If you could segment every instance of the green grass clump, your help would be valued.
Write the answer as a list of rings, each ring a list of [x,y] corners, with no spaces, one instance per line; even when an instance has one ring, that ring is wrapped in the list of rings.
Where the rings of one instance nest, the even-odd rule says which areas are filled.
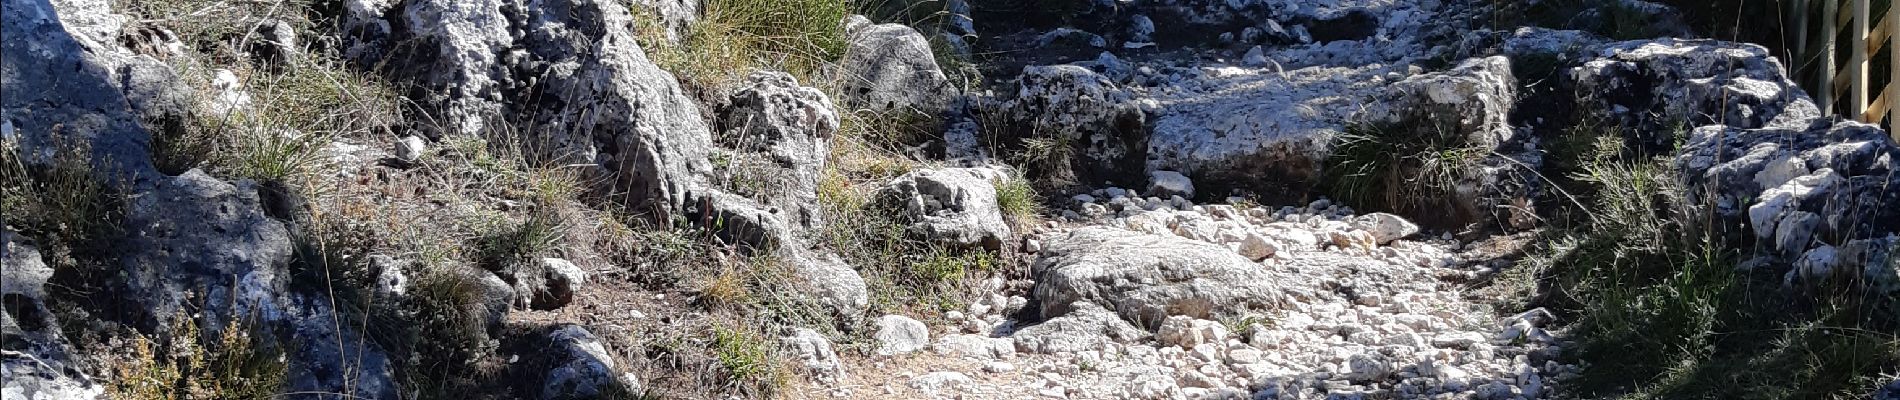
[[[560,243],[563,233],[563,222],[560,216],[550,208],[543,207],[534,209],[522,222],[505,225],[480,238],[476,246],[481,264],[493,269],[500,269],[516,263],[527,261],[551,251]]]
[[[45,164],[32,164],[23,155],[19,144],[9,140],[0,144],[0,212],[7,226],[35,239],[47,255],[47,263],[56,268],[70,268],[80,266],[82,260],[104,256],[114,240],[121,236],[126,196],[120,186],[101,179],[94,174],[91,151],[83,144],[68,145],[57,144],[51,160]]]
[[[808,82],[817,68],[825,62],[836,61],[843,53],[846,44],[841,22],[853,9],[847,0],[709,0],[702,4],[701,15],[677,43],[669,43],[657,17],[636,7],[636,21],[642,47],[655,62],[677,75],[689,86],[712,88],[735,80],[756,69],[784,70]]]
[[[1413,118],[1417,120],[1434,121],[1425,126],[1353,124],[1334,138],[1332,154],[1327,161],[1325,171],[1332,195],[1351,204],[1371,210],[1388,210],[1411,216],[1439,215],[1443,218],[1461,219],[1446,211],[1466,208],[1457,198],[1457,191],[1466,171],[1491,153],[1470,143],[1467,138],[1455,125],[1456,121],[1441,121],[1435,118]]]
[[[719,363],[730,379],[730,384],[756,395],[768,397],[788,384],[790,377],[789,369],[781,362],[775,349],[777,345],[762,335],[743,328],[714,327],[712,349]]]
[[[997,200],[999,208],[1008,219],[1020,226],[1022,221],[1032,220],[1043,211],[1042,200],[1040,196],[1027,178],[1019,173],[1007,179],[1000,179],[993,182],[996,189]]]

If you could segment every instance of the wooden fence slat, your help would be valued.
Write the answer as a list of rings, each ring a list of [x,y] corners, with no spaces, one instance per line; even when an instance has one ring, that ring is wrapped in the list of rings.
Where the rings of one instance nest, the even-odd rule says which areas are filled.
[[[1881,118],[1890,111],[1889,97],[1892,92],[1893,85],[1889,84],[1885,90],[1868,105],[1867,111],[1859,116],[1859,120],[1871,123],[1878,124]]]
[[[1877,54],[1885,45],[1889,40],[1890,34],[1892,33],[1890,21],[1894,13],[1890,12],[1882,17],[1877,24],[1873,25],[1866,44],[1868,55]]]
[[[1824,12],[1824,14],[1836,14],[1836,26],[1846,25],[1850,25],[1852,20],[1854,7],[1848,7],[1846,8],[1841,8],[1837,11],[1832,11]],[[1830,0],[1831,3],[1837,2],[1841,0]]]

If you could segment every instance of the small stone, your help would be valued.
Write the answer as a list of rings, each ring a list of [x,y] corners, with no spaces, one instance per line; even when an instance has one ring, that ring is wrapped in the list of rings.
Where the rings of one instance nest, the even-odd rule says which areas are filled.
[[[913,388],[932,396],[940,396],[947,392],[964,390],[971,382],[971,378],[963,373],[952,371],[941,371],[929,373],[911,380],[909,385]]]
[[[398,160],[404,163],[414,163],[420,160],[426,151],[426,144],[422,138],[412,135],[401,138],[397,143],[395,154]]]
[[[1149,176],[1150,182],[1147,191],[1151,196],[1163,196],[1178,195],[1184,197],[1194,197],[1195,189],[1191,180],[1183,174],[1173,171],[1152,171]]]
[[[1272,61],[1265,54],[1264,49],[1260,46],[1254,46],[1243,56],[1243,63],[1248,66],[1261,67],[1271,65]]]
[[[535,291],[532,302],[534,308],[545,310],[557,309],[572,302],[574,293],[586,282],[586,274],[581,268],[566,260],[558,258],[542,258],[541,262],[543,267],[545,287]]]
[[[1228,335],[1226,328],[1218,322],[1196,319],[1185,316],[1172,316],[1163,322],[1157,333],[1157,338],[1162,344],[1178,346],[1185,349],[1195,347],[1201,344],[1218,343],[1224,343]]]
[[[1239,253],[1249,259],[1257,262],[1273,256],[1279,250],[1277,244],[1263,236],[1256,233],[1249,233],[1245,239],[1240,243]]]
[[[910,353],[925,348],[929,342],[929,334],[927,326],[920,321],[901,315],[886,315],[878,319],[877,324],[879,328],[874,337],[880,344],[877,355],[887,356]]]
[[[1008,362],[994,361],[984,363],[983,369],[985,372],[994,373],[1006,373],[1016,371],[1016,366]]]

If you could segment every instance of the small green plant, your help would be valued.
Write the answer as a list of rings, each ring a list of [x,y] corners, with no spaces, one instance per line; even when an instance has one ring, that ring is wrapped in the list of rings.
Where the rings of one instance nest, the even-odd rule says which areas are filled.
[[[141,335],[131,338],[129,355],[108,367],[112,383],[106,389],[111,398],[149,400],[214,399],[260,399],[273,397],[283,392],[288,369],[282,349],[254,339],[254,333],[235,320],[218,333],[216,342],[208,346],[199,342],[200,334],[196,321],[187,313],[180,313],[171,321],[172,333],[169,346],[164,346]]]
[[[1022,140],[1022,148],[1017,156],[1019,164],[1030,170],[1034,176],[1048,177],[1055,180],[1073,179],[1074,173],[1070,164],[1074,153],[1074,139],[1066,133],[1054,133],[1033,135]]]
[[[731,379],[731,382],[742,389],[751,391],[756,394],[768,396],[786,385],[789,379],[789,372],[786,366],[778,362],[773,344],[760,335],[744,328],[714,327],[713,350],[720,364]]]
[[[563,236],[564,223],[561,216],[552,207],[536,207],[521,223],[505,226],[479,239],[477,247],[482,265],[498,269],[539,256],[555,248],[560,242]]]
[[[0,213],[5,215],[6,224],[37,240],[49,254],[48,262],[57,267],[74,267],[81,263],[77,258],[108,254],[102,250],[120,235],[126,197],[121,188],[95,176],[90,148],[83,143],[58,144],[45,164],[31,164],[23,155],[19,143],[9,140],[0,143]]]
[[[1004,215],[1019,225],[1026,221],[1031,221],[1042,212],[1043,205],[1039,196],[1026,177],[1019,173],[1007,179],[999,179],[995,183],[998,205]]]

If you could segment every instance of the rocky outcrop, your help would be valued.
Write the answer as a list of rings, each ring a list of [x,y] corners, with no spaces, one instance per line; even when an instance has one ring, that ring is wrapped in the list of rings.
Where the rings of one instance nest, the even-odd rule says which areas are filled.
[[[555,329],[547,336],[550,361],[538,398],[545,400],[568,400],[610,398],[640,393],[640,382],[630,373],[623,373],[600,340],[585,328],[574,325],[565,325]]]
[[[696,106],[682,91],[673,76],[650,62],[634,39],[631,17],[623,4],[608,1],[579,0],[523,5],[511,0],[453,1],[426,0],[399,3],[354,2],[344,24],[362,28],[346,38],[358,65],[375,67],[390,59],[388,75],[418,86],[410,94],[428,116],[414,120],[437,122],[414,127],[432,136],[453,135],[477,136],[513,127],[537,127],[522,139],[548,161],[597,166],[592,175],[626,193],[633,207],[669,215],[685,204],[710,170],[711,135]],[[520,21],[525,25],[512,29],[507,21]]]
[[[1042,173],[1059,175],[1067,172],[1085,180],[1096,177],[1141,176],[1148,149],[1147,115],[1136,105],[1133,97],[1110,79],[1088,68],[1074,65],[1027,66],[1017,81],[1013,97],[1008,97],[991,112],[1001,113],[1007,129],[1014,130],[1020,143],[1009,144],[1027,146],[1029,140],[1040,140],[1063,148],[1053,149],[1069,156],[1074,161],[1069,165],[1057,165],[1049,168],[1066,168],[1070,171],[1047,171]]]
[[[1012,234],[1010,227],[1004,220],[998,202],[996,185],[1011,179],[1009,175],[993,168],[958,168],[930,169],[915,171],[896,178],[879,191],[880,200],[893,206],[909,223],[908,232],[932,242],[956,246],[981,246],[991,249],[999,249]]]
[[[1745,129],[1772,127],[1804,129],[1821,114],[1817,107],[1798,86],[1786,76],[1784,67],[1767,49],[1757,45],[1708,40],[1658,39],[1609,43],[1597,49],[1595,57],[1572,71],[1577,92],[1586,96],[1581,108],[1592,116],[1621,126],[1632,146],[1653,151],[1669,148],[1689,129],[1713,124]]]
[[[828,102],[780,74],[757,74],[749,90],[736,94],[726,113],[729,133],[755,134],[778,139],[745,144],[734,141],[735,152],[761,154],[762,175],[790,177],[764,180],[789,185],[754,191],[784,195],[775,200],[755,201],[746,192],[719,184],[713,155],[721,153],[697,104],[683,92],[674,76],[651,62],[634,39],[632,16],[622,3],[604,0],[561,0],[523,4],[513,0],[454,1],[424,0],[394,4],[366,1],[349,3],[350,53],[359,65],[375,66],[386,60],[403,60],[385,73],[416,85],[411,95],[435,125],[416,127],[433,135],[478,135],[507,126],[536,128],[522,138],[542,159],[560,164],[593,165],[588,181],[603,183],[596,190],[659,221],[687,221],[717,232],[722,238],[751,252],[777,254],[822,289],[817,296],[844,316],[857,315],[864,307],[862,278],[827,254],[813,254],[793,228],[817,221],[810,211],[817,174],[836,123]],[[518,21],[524,25],[513,29],[507,21]]]
[[[802,86],[789,74],[781,72],[754,72],[718,110],[718,142],[733,153],[720,178],[730,190],[759,199],[762,206],[776,208],[792,229],[803,232],[822,229],[821,211],[818,207],[817,189],[830,154],[830,142],[840,123],[831,101],[818,89]]]
[[[1851,122],[1840,122],[1829,125],[1819,124],[1811,128],[1783,127],[1752,129],[1715,125],[1694,130],[1673,163],[1689,188],[1686,200],[1691,204],[1713,205],[1714,214],[1748,228],[1735,233],[1755,240],[1762,252],[1797,266],[1788,272],[1789,282],[1824,279],[1833,274],[1864,275],[1869,285],[1896,282],[1884,251],[1894,244],[1893,235],[1900,231],[1900,205],[1899,149],[1884,131],[1875,126]]]
[[[393,371],[381,349],[360,335],[320,317],[334,314],[327,297],[290,290],[291,236],[284,224],[266,214],[257,187],[248,181],[228,184],[196,170],[158,182],[153,190],[140,196],[127,207],[127,226],[130,236],[122,246],[128,250],[123,259],[127,301],[137,306],[139,322],[148,329],[169,335],[170,321],[182,312],[198,315],[197,325],[211,338],[238,318],[263,327],[282,330],[294,350],[290,355],[290,390],[335,391],[348,387],[360,396],[394,396]]]
[[[201,308],[204,320],[200,325],[211,331],[227,326],[232,319],[265,311],[278,312],[285,306],[280,295],[286,291],[293,248],[290,233],[283,224],[267,215],[260,203],[259,188],[251,182],[225,183],[197,170],[161,181],[153,191],[128,204],[126,225],[130,235],[125,244],[124,269],[127,275],[127,299],[140,305],[148,319],[143,323],[146,327],[161,331],[168,328],[166,321],[190,308]]]
[[[1501,56],[1467,59],[1448,71],[1415,75],[1398,82],[1360,115],[1359,122],[1379,131],[1372,139],[1401,152],[1464,152],[1463,158],[1435,167],[1449,169],[1443,172],[1403,171],[1399,174],[1451,174],[1450,182],[1423,184],[1448,186],[1417,190],[1389,186],[1383,189],[1405,194],[1401,203],[1384,205],[1438,226],[1459,227],[1474,223],[1490,227],[1503,226],[1528,229],[1527,222],[1513,225],[1512,214],[1532,214],[1531,203],[1542,181],[1535,176],[1535,170],[1541,163],[1541,154],[1527,145],[1530,141],[1518,134],[1510,119],[1517,103],[1517,82],[1512,75],[1510,59]],[[1337,175],[1356,173],[1380,174],[1388,171],[1331,171]]]
[[[898,110],[915,112],[934,117],[944,112],[950,104],[953,88],[938,63],[927,39],[911,27],[900,24],[875,24],[863,16],[853,15],[844,20],[847,48],[839,64],[844,105],[850,109],[867,109],[881,111]]]
[[[54,273],[54,269],[45,264],[39,250],[30,240],[8,229],[0,228],[0,262],[6,266],[0,270],[0,297],[4,297],[5,309],[0,314],[0,360],[0,392],[9,398],[46,399],[91,399],[100,396],[104,390],[83,372],[84,367],[62,333],[60,322],[49,307],[45,286]]]
[[[1277,279],[1257,264],[1224,247],[1170,236],[1160,236],[1107,227],[1090,227],[1071,232],[1067,237],[1052,239],[1033,266],[1037,281],[1034,291],[1044,317],[1051,318],[1067,314],[1082,302],[1094,303],[1114,311],[1123,318],[1139,326],[1154,328],[1169,316],[1182,315],[1205,319],[1237,315],[1251,309],[1270,309],[1283,303],[1286,297]]]
[[[1501,56],[1464,60],[1449,71],[1416,75],[1394,84],[1394,88],[1377,101],[1370,103],[1361,120],[1365,123],[1427,127],[1450,130],[1444,133],[1457,136],[1460,142],[1484,149],[1495,149],[1516,136],[1508,119],[1516,101],[1517,83],[1513,76],[1509,59]]]
[[[140,188],[160,176],[151,161],[151,133],[141,124],[142,119],[184,116],[175,88],[175,77],[161,61],[127,51],[116,43],[126,17],[112,13],[106,1],[6,0],[0,7],[0,35],[7,38],[0,46],[5,73],[0,79],[5,95],[0,97],[0,134],[19,141],[24,162],[43,165],[51,162],[56,149],[63,146],[88,148],[93,167],[101,177],[119,180]]]

